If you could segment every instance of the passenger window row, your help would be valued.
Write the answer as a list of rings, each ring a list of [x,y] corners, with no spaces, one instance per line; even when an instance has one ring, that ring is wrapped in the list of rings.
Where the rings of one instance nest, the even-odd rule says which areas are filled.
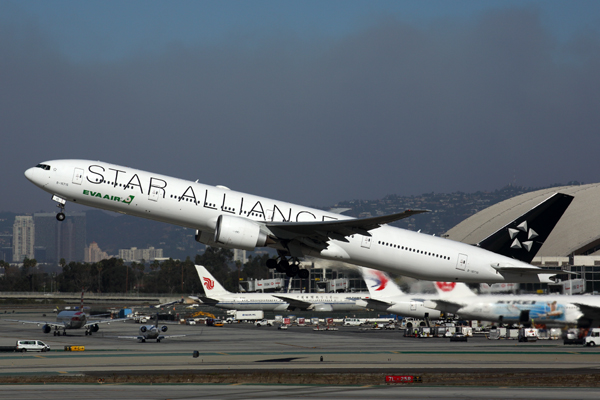
[[[450,260],[450,257],[438,254],[416,249],[398,245],[386,242],[378,241],[378,244],[389,247],[396,248],[401,250],[405,250],[411,252],[416,252],[417,254],[421,254],[438,258],[441,258],[445,260]]]

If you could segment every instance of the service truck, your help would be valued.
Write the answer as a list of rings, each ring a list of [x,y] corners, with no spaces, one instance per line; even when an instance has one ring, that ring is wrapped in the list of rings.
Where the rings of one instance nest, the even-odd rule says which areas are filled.
[[[600,345],[600,328],[592,328],[589,332],[588,336],[585,337],[585,342],[583,343],[587,346],[592,346],[592,347]]]
[[[232,317],[227,317],[227,322],[230,323],[237,321],[253,321],[260,320],[264,319],[264,311],[260,310],[253,311],[249,310],[247,311],[235,311]]]

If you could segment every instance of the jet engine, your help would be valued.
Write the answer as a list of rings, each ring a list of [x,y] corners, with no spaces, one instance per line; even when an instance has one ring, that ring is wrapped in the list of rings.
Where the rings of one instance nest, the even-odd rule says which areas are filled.
[[[162,332],[166,332],[168,329],[169,328],[165,325],[166,326],[162,326],[161,329]]]
[[[96,333],[94,332],[98,332],[99,328],[99,325],[97,324],[95,324],[90,327],[90,331]]]
[[[333,311],[332,305],[328,304],[316,304],[313,309],[313,311],[318,312],[329,312]]]
[[[219,246],[227,248],[233,248],[251,251],[258,247],[266,246],[267,238],[266,233],[262,232],[259,225],[253,221],[245,218],[226,215],[220,215],[217,221],[214,240]]]
[[[51,329],[51,326],[47,324],[44,324],[42,328],[42,332],[48,334],[46,333],[50,333]]]
[[[145,326],[141,326],[140,328],[140,332],[145,333],[147,331],[147,327]]]

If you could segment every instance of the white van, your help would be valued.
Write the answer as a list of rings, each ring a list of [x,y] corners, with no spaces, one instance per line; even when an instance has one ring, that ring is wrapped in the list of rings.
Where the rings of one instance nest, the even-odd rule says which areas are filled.
[[[18,340],[16,344],[16,351],[26,352],[27,351],[38,351],[45,352],[50,350],[50,346],[41,341],[37,340]]]

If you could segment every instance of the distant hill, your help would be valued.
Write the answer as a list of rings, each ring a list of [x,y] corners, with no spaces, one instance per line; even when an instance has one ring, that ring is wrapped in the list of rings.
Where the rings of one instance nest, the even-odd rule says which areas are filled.
[[[341,202],[331,207],[325,207],[321,209],[338,208],[351,208],[343,214],[358,218],[395,213],[410,209],[427,209],[432,211],[396,222],[393,225],[413,230],[420,230],[424,233],[441,235],[468,217],[494,204],[518,195],[544,188],[528,188],[516,186],[507,186],[496,191],[468,193],[459,192],[449,193],[430,193],[414,196],[389,195],[381,199],[371,200],[355,200]],[[111,255],[118,255],[118,249],[135,247],[140,248],[156,247],[164,249],[164,256],[179,259],[192,258],[206,247],[194,240],[195,230],[135,217],[92,209],[85,212],[87,216],[86,235],[87,243],[96,242],[101,249]],[[0,212],[0,241],[9,242],[16,213]],[[548,187],[565,186],[560,183]],[[567,185],[576,185],[581,183],[571,182]]]

